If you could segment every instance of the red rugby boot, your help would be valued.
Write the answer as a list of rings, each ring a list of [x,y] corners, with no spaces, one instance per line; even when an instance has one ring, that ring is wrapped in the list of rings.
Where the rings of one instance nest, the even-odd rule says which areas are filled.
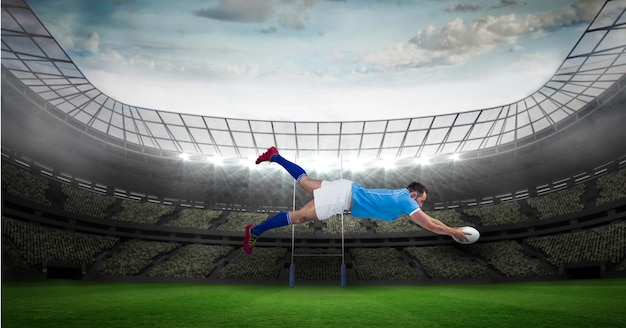
[[[257,158],[256,163],[257,164],[267,161],[271,161],[272,156],[275,155],[279,154],[277,149],[273,146],[269,148],[268,149],[268,150]]]
[[[251,230],[254,226],[255,225],[251,224],[246,227],[245,235],[243,243],[244,252],[249,256],[252,252],[258,237],[253,234],[252,234]]]

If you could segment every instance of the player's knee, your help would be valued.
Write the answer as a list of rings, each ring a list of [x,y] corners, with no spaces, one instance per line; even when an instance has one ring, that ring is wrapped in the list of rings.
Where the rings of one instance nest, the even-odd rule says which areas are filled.
[[[299,216],[292,216],[291,218],[292,224],[302,224],[314,220],[311,218],[307,218],[306,216],[302,216],[298,215]]]
[[[307,176],[304,176],[298,183],[301,188],[308,193],[313,194],[313,190],[320,188],[322,180],[319,180],[313,179]]]

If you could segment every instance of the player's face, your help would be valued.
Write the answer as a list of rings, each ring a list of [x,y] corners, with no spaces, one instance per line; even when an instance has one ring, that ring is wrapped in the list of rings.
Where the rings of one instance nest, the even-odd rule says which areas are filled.
[[[425,191],[421,196],[417,196],[415,199],[418,204],[420,207],[421,209],[423,206],[423,204],[427,197],[427,193]]]

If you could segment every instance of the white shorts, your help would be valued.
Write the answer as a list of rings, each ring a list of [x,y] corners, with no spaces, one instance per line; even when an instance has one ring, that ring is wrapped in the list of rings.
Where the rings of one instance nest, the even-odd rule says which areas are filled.
[[[341,214],[345,211],[350,209],[351,199],[351,191],[353,182],[346,179],[341,179],[339,180],[326,181],[326,180],[322,181],[321,187],[314,190],[314,199],[316,215],[319,220],[323,220],[331,217],[334,215]]]

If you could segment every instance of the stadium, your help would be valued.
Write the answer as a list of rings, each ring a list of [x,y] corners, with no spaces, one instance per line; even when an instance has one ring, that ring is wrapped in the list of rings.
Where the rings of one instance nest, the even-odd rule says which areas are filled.
[[[592,283],[611,283],[608,294],[599,295],[608,321],[593,321],[602,326],[613,326],[623,318],[626,259],[626,72],[625,1],[606,1],[552,77],[539,90],[515,102],[472,111],[399,119],[326,122],[261,120],[193,115],[140,107],[120,102],[99,90],[85,77],[25,1],[2,1],[2,246],[3,308],[9,308],[25,284],[41,291],[44,285],[72,295],[100,286],[104,289],[165,289],[180,285],[226,287],[221,297],[263,287],[282,292],[295,282],[295,288],[326,288],[325,300],[344,297],[340,282],[351,292],[401,286],[464,288],[507,285],[512,283],[567,284],[577,289]],[[429,202],[423,207],[427,213],[451,226],[473,226],[482,233],[477,244],[458,245],[449,237],[434,234],[402,218],[391,222],[351,218],[349,214],[268,232],[259,241],[251,257],[241,249],[246,225],[262,223],[271,214],[303,206],[311,197],[295,187],[292,177],[273,165],[250,166],[250,157],[273,145],[307,169],[309,173],[323,179],[347,178],[376,188],[403,188],[416,176],[429,187]],[[211,326],[255,325],[231,313]],[[351,325],[345,321],[299,321],[299,325]],[[99,317],[83,317],[64,327],[93,324]],[[494,326],[517,326],[491,313]],[[522,311],[526,325],[545,317]],[[124,324],[102,321],[115,326],[155,324],[147,319]],[[36,321],[19,321],[16,314],[2,322],[34,325]],[[430,326],[455,322],[430,318]],[[359,313],[349,318],[363,327],[373,322],[359,322]],[[279,316],[278,326],[297,322]],[[54,303],[54,297],[41,295],[41,300]],[[179,326],[200,326],[190,320]],[[454,314],[478,310],[467,307]],[[565,324],[546,321],[547,327]],[[590,290],[604,290],[592,284]]]

